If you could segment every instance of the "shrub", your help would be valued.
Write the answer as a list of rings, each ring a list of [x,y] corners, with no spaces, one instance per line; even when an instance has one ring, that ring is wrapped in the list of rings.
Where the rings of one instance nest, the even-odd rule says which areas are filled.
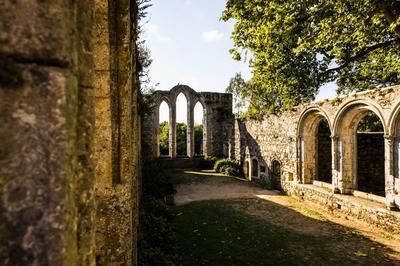
[[[236,176],[241,176],[241,172],[239,168],[237,167],[226,167],[224,173],[225,175]]]
[[[241,174],[241,168],[239,164],[239,163],[234,160],[226,159],[221,159],[217,161],[216,162],[214,166],[214,170],[219,173],[223,173],[229,175],[236,176],[240,176]]]
[[[205,156],[203,161],[201,165],[202,169],[213,169],[213,165],[214,167],[216,160],[217,162],[217,158],[212,156]]]

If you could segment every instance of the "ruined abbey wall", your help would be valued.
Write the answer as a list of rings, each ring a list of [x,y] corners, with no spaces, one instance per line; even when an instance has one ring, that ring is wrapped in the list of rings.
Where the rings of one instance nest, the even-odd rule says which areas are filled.
[[[136,70],[135,25],[137,9],[135,2],[126,0],[108,1],[85,0],[81,1],[5,1],[0,4],[0,189],[0,265],[130,265],[136,263],[136,237],[140,142],[140,120],[138,114],[138,88]]]
[[[400,87],[393,87],[360,93],[328,100],[319,101],[310,105],[296,107],[279,114],[265,116],[262,121],[248,120],[236,122],[235,128],[234,157],[241,162],[248,179],[263,183],[272,188],[281,188],[289,194],[302,194],[309,184],[323,186],[334,195],[359,195],[372,198],[381,202],[391,209],[397,209],[400,205],[399,151],[400,145],[399,123],[400,103]],[[320,183],[320,178],[318,174],[318,151],[317,147],[318,139],[317,133],[318,124],[323,120],[327,121],[330,129],[330,149],[321,155],[321,160],[328,158],[327,154],[331,155],[331,161],[328,165],[332,181]],[[371,137],[379,138],[384,146],[384,151],[374,141],[374,145],[362,144],[362,137],[356,133],[358,123],[367,112],[372,112],[380,118],[384,129],[383,135]],[[364,167],[372,167],[373,165],[384,168],[380,176],[383,187],[383,197],[358,192],[361,181],[357,179],[357,175],[361,175],[366,172]],[[364,168],[357,171],[357,151],[361,156],[359,165]],[[320,201],[325,203],[329,201],[328,197],[319,197]],[[276,164],[279,168],[278,177],[274,173]],[[383,158],[376,158],[378,153],[383,154]],[[258,168],[254,175],[253,165]],[[375,149],[371,151],[370,147],[376,145]],[[278,178],[279,186],[274,186]],[[357,150],[357,140],[360,144]],[[253,159],[259,163],[253,164]],[[370,150],[366,152],[367,145]],[[329,144],[325,139],[325,145]]]
[[[157,158],[160,156],[159,149],[159,108],[162,102],[166,102],[169,107],[169,151],[169,157],[176,158],[176,113],[180,107],[176,105],[176,100],[179,94],[183,93],[187,100],[187,149],[187,153],[188,157],[194,157],[194,133],[193,129],[194,121],[194,108],[197,102],[200,102],[204,109],[203,116],[203,149],[204,155],[220,157],[228,157],[230,152],[229,148],[229,144],[233,137],[234,117],[232,111],[232,95],[225,93],[201,92],[197,92],[185,85],[177,85],[169,91],[155,91],[152,96],[153,108],[152,112],[144,118],[143,137],[143,154],[149,158]]]

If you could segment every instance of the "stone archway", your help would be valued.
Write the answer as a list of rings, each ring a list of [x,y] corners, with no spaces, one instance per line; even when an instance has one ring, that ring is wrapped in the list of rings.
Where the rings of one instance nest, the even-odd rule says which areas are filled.
[[[234,117],[232,113],[232,95],[225,93],[197,92],[188,86],[184,85],[177,85],[169,91],[155,91],[152,96],[154,104],[155,110],[152,114],[145,116],[143,123],[143,132],[142,136],[144,155],[149,158],[156,158],[160,157],[159,151],[159,131],[157,130],[159,121],[159,113],[158,109],[162,101],[166,101],[170,106],[169,117],[170,134],[169,136],[170,150],[169,155],[173,158],[177,158],[176,128],[177,124],[176,117],[177,112],[176,99],[180,93],[186,97],[187,103],[187,141],[187,157],[191,158],[195,156],[194,109],[196,104],[199,103],[203,106],[203,145],[202,150],[204,156],[228,157],[228,152],[225,148],[224,144],[229,142],[233,135],[232,131],[234,123]]]
[[[335,171],[337,183],[335,186],[341,193],[347,194],[351,194],[359,188],[358,165],[359,150],[357,144],[358,137],[357,130],[360,122],[367,114],[375,114],[379,119],[383,128],[382,141],[382,145],[384,145],[384,141],[383,137],[387,132],[387,128],[380,111],[374,104],[360,101],[355,101],[347,104],[340,109],[335,117],[335,120],[333,128],[334,139]],[[379,178],[385,179],[385,173],[384,166]],[[380,155],[384,163],[385,158],[384,151]],[[362,158],[365,159],[372,159],[370,158]]]
[[[282,172],[281,165],[280,161],[279,161],[275,159],[271,162],[271,187],[274,189],[281,190],[281,178]]]
[[[330,122],[328,117],[324,111],[318,107],[312,107],[306,110],[300,115],[299,124],[297,132],[299,141],[298,146],[300,170],[300,176],[303,183],[308,184],[316,180],[332,183],[332,172],[331,167],[332,159],[331,155]]]

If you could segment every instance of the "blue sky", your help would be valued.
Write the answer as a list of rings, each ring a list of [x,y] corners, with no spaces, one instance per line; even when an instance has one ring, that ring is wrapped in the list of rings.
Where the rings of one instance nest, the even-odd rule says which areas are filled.
[[[151,85],[159,84],[156,88],[160,90],[168,90],[179,83],[188,85],[198,92],[203,91],[224,92],[229,83],[230,78],[237,72],[241,72],[244,78],[250,78],[251,72],[246,62],[238,62],[232,59],[228,50],[234,46],[230,37],[233,27],[233,21],[224,22],[219,19],[225,6],[225,0],[152,0],[153,6],[148,9],[149,14],[147,23],[144,27],[145,31],[144,37],[150,50],[153,62],[150,68]],[[331,84],[325,87],[321,88],[321,92],[317,99],[329,98],[335,95],[335,86]],[[184,110],[177,109],[177,120],[182,123],[186,118]],[[163,107],[161,111],[161,122],[168,119],[168,111]],[[201,116],[196,111],[195,118],[196,123],[201,122]]]

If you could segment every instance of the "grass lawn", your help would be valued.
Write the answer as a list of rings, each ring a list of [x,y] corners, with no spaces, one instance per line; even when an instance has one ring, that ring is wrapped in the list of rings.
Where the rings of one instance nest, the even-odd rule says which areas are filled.
[[[223,174],[217,173],[213,170],[169,170],[167,171],[169,178],[170,176],[170,182],[176,185],[182,184],[186,184],[203,182],[210,178],[219,177],[227,179],[231,178]]]
[[[306,235],[283,227],[278,226],[258,217],[233,208],[232,200],[209,200],[189,203],[185,205],[172,207],[172,212],[174,216],[172,227],[177,234],[178,251],[182,257],[182,265],[400,265],[392,261],[389,261],[384,250],[375,243],[359,235],[346,234],[339,233],[334,237]],[[249,199],[243,199],[244,204],[249,204]],[[235,200],[234,204],[240,204],[241,200]]]

